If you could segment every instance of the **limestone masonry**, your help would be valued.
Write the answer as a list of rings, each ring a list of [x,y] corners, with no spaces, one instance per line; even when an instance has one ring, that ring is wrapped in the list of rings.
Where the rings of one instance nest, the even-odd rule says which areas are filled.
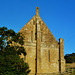
[[[25,61],[26,62],[28,63],[31,71],[30,74],[31,75],[38,74],[36,75],[43,74],[55,73],[64,72],[65,70],[65,66],[64,51],[64,40],[61,38],[60,37],[59,42],[57,41],[51,32],[43,21],[39,15],[39,9],[40,8],[36,7],[36,14],[22,29],[18,32],[20,32],[25,36],[24,41],[24,46],[27,53],[26,57],[22,56],[24,55],[20,56],[23,57]]]

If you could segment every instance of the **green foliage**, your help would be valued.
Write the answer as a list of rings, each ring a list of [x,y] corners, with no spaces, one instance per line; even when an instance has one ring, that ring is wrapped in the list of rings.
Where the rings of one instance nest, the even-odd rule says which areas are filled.
[[[65,57],[66,63],[74,63],[75,61],[75,53],[71,53],[73,54],[66,54]]]
[[[22,53],[25,57],[26,53],[25,50],[23,46],[24,42],[23,41],[23,35],[20,33],[16,34],[13,30],[10,29],[9,31],[6,27],[2,27],[2,29],[0,26],[0,75],[26,75],[30,72],[28,64],[24,62],[23,58],[20,58],[20,56]],[[17,44],[14,46],[13,45],[12,46],[13,42]],[[11,43],[11,47],[10,45]],[[17,45],[18,44],[20,45]]]

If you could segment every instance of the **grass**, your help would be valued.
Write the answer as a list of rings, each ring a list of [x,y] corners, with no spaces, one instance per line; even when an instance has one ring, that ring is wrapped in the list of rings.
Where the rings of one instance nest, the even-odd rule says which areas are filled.
[[[68,75],[75,75],[75,63],[66,63],[66,71],[71,72],[68,70],[72,70],[72,73],[70,74],[65,74]]]

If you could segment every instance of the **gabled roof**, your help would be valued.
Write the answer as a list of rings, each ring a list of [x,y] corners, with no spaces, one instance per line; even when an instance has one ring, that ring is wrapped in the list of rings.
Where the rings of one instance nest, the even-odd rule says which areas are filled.
[[[39,15],[39,9],[40,8],[36,7],[36,14],[37,15],[33,16],[33,18],[25,25],[24,26],[19,32],[22,32],[25,36],[27,32],[28,33],[29,33],[34,30],[34,27],[37,23],[36,19],[40,21],[38,21],[40,24],[40,28],[42,33],[43,39],[42,37],[44,43],[45,42],[47,45],[47,46],[51,46],[51,44],[55,44],[55,46],[58,46],[58,42],[57,41],[47,26],[44,22]],[[36,30],[35,29],[35,31],[36,31]],[[47,44],[47,43],[48,43],[49,44]]]

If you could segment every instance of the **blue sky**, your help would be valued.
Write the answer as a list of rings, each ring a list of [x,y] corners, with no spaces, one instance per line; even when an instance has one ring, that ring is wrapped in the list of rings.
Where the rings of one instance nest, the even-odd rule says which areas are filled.
[[[57,40],[58,42],[59,38],[63,38],[64,40],[64,54],[71,53],[73,53],[74,52],[75,54],[75,0],[0,0],[0,27],[6,26],[7,28],[12,29],[16,32],[17,32],[32,18],[36,13],[36,8],[38,5],[39,9],[39,14],[50,30],[53,34]]]

